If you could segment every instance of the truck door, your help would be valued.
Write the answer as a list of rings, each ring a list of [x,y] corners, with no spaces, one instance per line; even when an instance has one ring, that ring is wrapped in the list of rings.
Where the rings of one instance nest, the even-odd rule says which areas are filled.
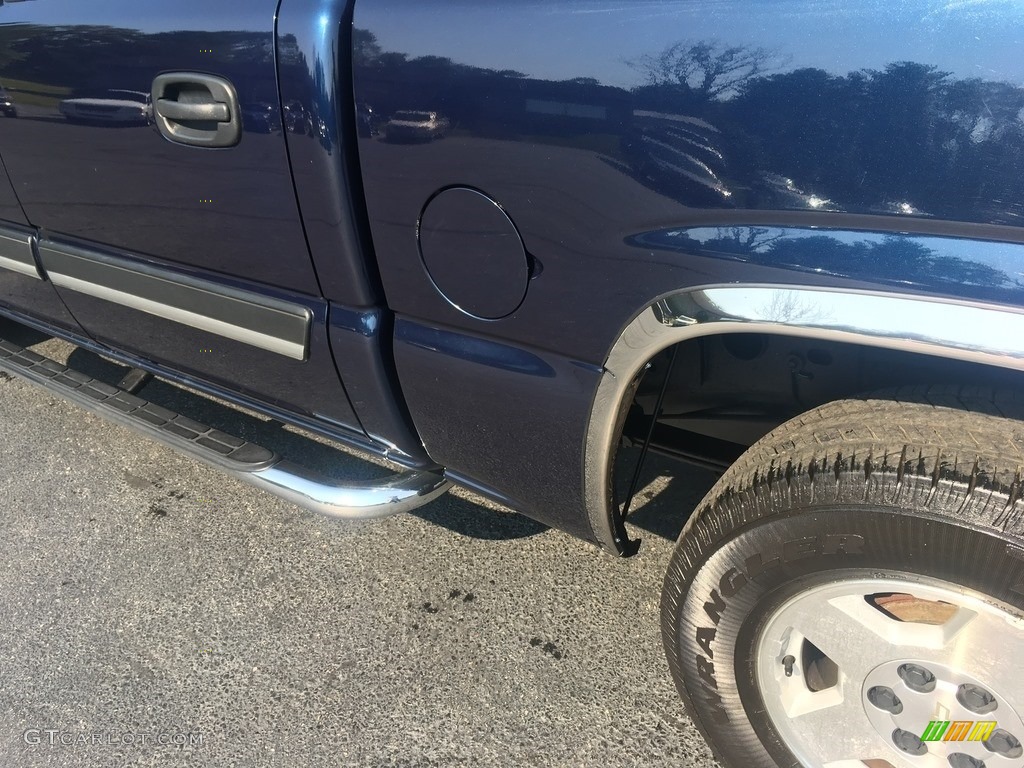
[[[0,76],[18,111],[18,119],[0,119],[0,147],[27,223],[40,230],[39,259],[63,301],[88,333],[102,343],[135,353],[158,364],[293,413],[328,420],[346,431],[362,432],[331,359],[327,331],[327,308],[308,250],[291,178],[277,83],[274,28],[277,0],[178,0],[173,3],[134,0],[88,3],[73,0],[0,4]],[[4,182],[0,178],[0,206],[4,200]]]
[[[79,333],[81,329],[65,308],[50,283],[43,280],[43,276],[37,265],[33,248],[34,232],[30,227],[7,175],[4,164],[0,154],[0,307],[4,312],[21,320],[40,321]],[[13,120],[18,118],[17,110],[0,82],[0,120]]]

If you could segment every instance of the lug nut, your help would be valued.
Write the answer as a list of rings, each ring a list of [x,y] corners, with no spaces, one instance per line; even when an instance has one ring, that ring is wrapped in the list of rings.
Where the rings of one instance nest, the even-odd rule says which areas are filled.
[[[978,759],[963,753],[953,753],[948,756],[947,760],[952,768],[985,768],[985,763]]]
[[[900,677],[911,690],[921,693],[928,693],[934,690],[936,685],[936,677],[927,669],[918,665],[909,663],[901,665],[898,669],[897,672]]]
[[[1002,729],[996,729],[984,743],[985,746],[988,750],[1008,759],[1017,759],[1024,755],[1024,748],[1019,740],[1006,730]]]
[[[895,745],[898,749],[907,754],[914,756],[922,756],[928,753],[928,746],[914,733],[897,728],[893,731],[892,738]]]
[[[977,714],[985,714],[994,711],[998,706],[996,699],[990,692],[979,686],[972,684],[961,684],[958,689],[956,696],[958,701],[966,708]]]
[[[884,686],[875,686],[868,690],[867,695],[868,701],[874,706],[879,709],[885,710],[894,715],[899,714],[903,711],[903,705],[901,701],[891,688]]]

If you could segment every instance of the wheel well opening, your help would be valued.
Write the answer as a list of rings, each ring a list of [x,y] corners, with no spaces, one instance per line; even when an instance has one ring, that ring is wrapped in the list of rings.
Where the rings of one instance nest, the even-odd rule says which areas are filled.
[[[623,444],[637,447],[651,434],[650,450],[683,461],[723,471],[753,443],[789,419],[820,405],[866,392],[906,386],[943,384],[1016,389],[1024,384],[1024,372],[934,356],[856,344],[765,333],[730,333],[690,339],[675,345],[675,364],[669,369],[673,346],[659,353],[650,362],[633,397],[622,429]],[[662,412],[651,430],[651,421],[663,391]]]

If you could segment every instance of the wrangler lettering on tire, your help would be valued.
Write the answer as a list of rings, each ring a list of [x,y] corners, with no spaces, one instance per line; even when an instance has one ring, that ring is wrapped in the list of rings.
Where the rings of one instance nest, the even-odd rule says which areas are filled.
[[[946,387],[893,391],[829,404],[782,425],[753,446],[708,493],[680,536],[667,574],[662,601],[662,629],[670,667],[690,714],[726,766],[922,765],[926,755],[934,764],[1024,766],[1024,626],[1024,510],[1021,475],[1024,459],[1024,409],[1013,394]],[[986,740],[925,740],[931,720],[991,723],[977,730]]]

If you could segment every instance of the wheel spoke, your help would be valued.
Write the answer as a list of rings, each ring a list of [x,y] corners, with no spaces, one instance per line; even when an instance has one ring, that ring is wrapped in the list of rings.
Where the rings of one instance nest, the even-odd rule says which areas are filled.
[[[1024,647],[1024,620],[1012,620],[1005,616],[979,613],[970,623],[965,625],[947,645],[933,655],[936,660],[953,667],[958,668],[976,677],[995,680],[1024,680],[1024,654],[1007,651],[1011,648]],[[1015,686],[1007,691],[1016,708],[1024,708],[1024,690]]]
[[[948,712],[947,720],[997,720],[1007,731],[1004,751],[1012,751],[1017,731],[1024,735],[1024,724],[1017,713],[1024,707],[1018,686],[1005,686],[1005,681],[1024,679],[1024,656],[1006,651],[1024,645],[1024,621],[969,594],[940,586],[888,580],[864,580],[824,585],[801,594],[779,608],[763,631],[757,663],[758,677],[771,718],[789,746],[804,764],[841,768],[870,764],[927,767],[947,765],[946,757],[954,752],[981,759],[992,758],[993,748],[974,743],[950,745],[923,742],[923,729],[936,712]]]
[[[855,691],[854,692],[831,706],[810,710],[790,720],[790,726],[798,737],[800,743],[811,753],[803,756],[810,764],[817,765],[874,758],[882,753],[877,735],[871,728]]]
[[[846,597],[802,603],[785,613],[782,618],[833,661],[839,668],[841,679],[858,686],[869,671],[880,663],[898,657],[902,650],[900,644],[887,636],[885,623],[894,623],[858,596],[854,596],[852,600]]]

